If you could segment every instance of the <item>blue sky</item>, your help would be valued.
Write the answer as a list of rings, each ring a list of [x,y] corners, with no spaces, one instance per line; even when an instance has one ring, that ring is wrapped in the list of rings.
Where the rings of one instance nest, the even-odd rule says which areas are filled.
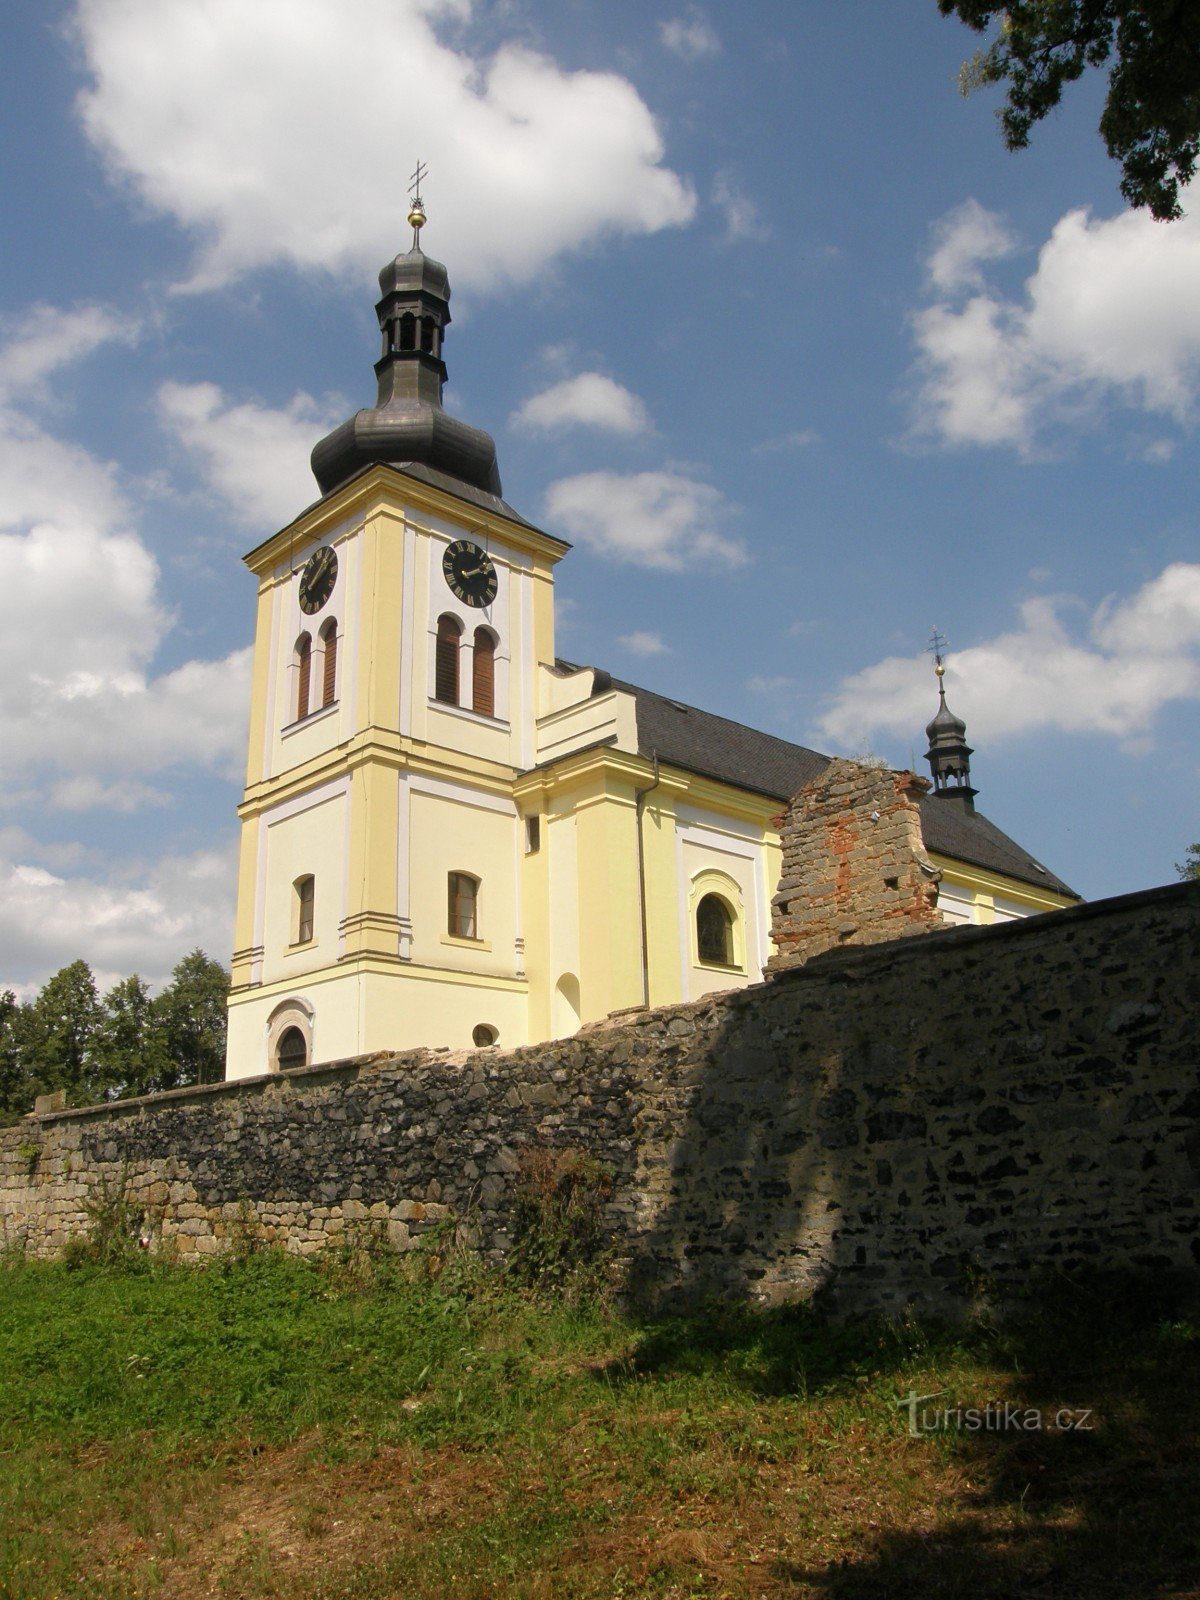
[[[937,696],[924,647],[934,624],[950,637],[949,702],[968,722],[981,809],[1090,899],[1166,882],[1199,828],[1200,594],[1194,444],[1200,373],[1200,225],[1128,214],[1095,128],[1104,80],[1084,81],[1024,154],[1002,149],[990,96],[959,97],[956,70],[978,41],[928,0],[758,1],[741,9],[587,0],[45,0],[8,18],[0,111],[6,248],[0,261],[0,532],[5,622],[0,632],[0,984],[26,992],[78,955],[106,982],[136,969],[157,983],[195,943],[228,960],[254,586],[239,557],[316,496],[306,459],[314,439],[373,396],[375,272],[408,241],[406,185],[418,157],[428,163],[426,250],[448,263],[454,293],[447,407],[495,435],[507,499],[576,547],[559,569],[559,652],[817,748],[918,765]]]

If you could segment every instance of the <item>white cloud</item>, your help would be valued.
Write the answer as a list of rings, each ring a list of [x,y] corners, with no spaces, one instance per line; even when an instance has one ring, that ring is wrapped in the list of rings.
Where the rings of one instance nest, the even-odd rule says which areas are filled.
[[[790,696],[800,687],[798,680],[785,675],[766,676],[754,675],[746,681],[745,687],[749,692],[767,697]]]
[[[1017,240],[997,214],[988,211],[972,197],[937,222],[933,230],[936,243],[928,262],[928,273],[934,287],[945,294],[970,288],[984,288],[981,264],[1011,255],[1017,247]]]
[[[1200,699],[1200,564],[1174,563],[1129,598],[1110,598],[1091,612],[1070,597],[1037,597],[1022,604],[1019,627],[994,639],[953,653],[947,666],[947,697],[955,712],[967,721],[970,738],[994,742],[1041,729],[1114,736],[1134,750],[1145,748],[1157,713],[1172,701]],[[878,732],[912,740],[930,719],[937,700],[927,658],[891,657],[846,678],[817,724],[823,739],[842,748],[853,748]]]
[[[670,648],[659,633],[650,631],[636,631],[618,638],[618,643],[631,653],[641,657],[648,657],[671,653]]]
[[[763,219],[757,203],[744,192],[736,182],[732,173],[726,169],[718,173],[714,181],[711,203],[724,215],[726,241],[732,243],[743,240],[766,241],[771,237],[770,227]]]
[[[557,256],[609,233],[639,234],[686,223],[696,202],[689,185],[662,163],[664,145],[652,114],[630,82],[614,73],[563,70],[552,60],[518,44],[505,44],[487,60],[453,48],[439,37],[438,26],[470,20],[471,0],[188,0],[76,0],[76,25],[93,82],[78,100],[85,131],[111,167],[150,207],[173,217],[201,241],[191,287],[210,288],[275,262],[360,277],[408,243],[402,221],[407,174],[418,154],[430,166],[428,247],[452,265],[455,282],[480,287],[527,281]]]
[[[101,990],[136,970],[153,986],[163,984],[175,963],[196,945],[226,964],[231,947],[236,856],[232,847],[227,852],[205,851],[143,863],[115,863],[107,872],[68,874],[0,853],[0,988],[11,987],[30,998],[52,973],[80,957],[89,961]]]
[[[526,400],[510,419],[513,425],[534,431],[555,432],[578,426],[595,428],[622,434],[631,434],[648,431],[651,426],[649,415],[642,401],[627,388],[598,372],[586,372],[559,382]]]
[[[342,412],[324,408],[302,391],[283,409],[275,409],[253,402],[231,403],[216,384],[167,382],[158,391],[159,419],[181,446],[196,458],[204,478],[242,527],[273,530],[284,525],[319,494],[308,460],[314,444],[342,418]]]
[[[685,15],[663,21],[659,26],[660,39],[666,48],[686,61],[693,62],[719,54],[722,47],[715,30],[697,7],[689,7]]]
[[[1005,445],[1030,454],[1051,424],[1091,422],[1105,401],[1168,417],[1182,426],[1194,421],[1200,396],[1200,299],[1194,292],[1200,273],[1200,217],[1161,225],[1140,211],[1094,221],[1083,211],[1068,212],[1055,227],[1019,300],[1008,298],[985,286],[979,265],[1011,250],[1011,240],[999,219],[971,202],[944,219],[930,263],[931,277],[944,298],[914,316],[921,379],[914,429],[952,444]]]
[[[550,526],[561,526],[568,537],[611,559],[653,569],[678,571],[692,568],[739,567],[749,560],[743,543],[724,532],[732,511],[717,488],[670,470],[626,475],[598,470],[552,483],[545,498]]]
[[[68,310],[40,303],[5,325],[6,341],[0,352],[0,396],[9,397],[26,394],[45,399],[45,378],[69,361],[78,361],[107,342],[133,343],[139,334],[139,321],[100,305],[86,303]]]
[[[26,533],[0,535],[0,570],[5,571],[9,621],[0,633],[0,727],[4,736],[6,785],[21,775],[65,774],[72,782],[51,785],[46,797],[70,809],[116,801],[118,810],[128,810],[135,799],[154,800],[157,793],[139,784],[140,777],[182,766],[235,774],[243,757],[250,649],[237,650],[220,661],[192,661],[156,677],[147,670],[171,623],[157,595],[157,565],[135,535],[39,524]]]

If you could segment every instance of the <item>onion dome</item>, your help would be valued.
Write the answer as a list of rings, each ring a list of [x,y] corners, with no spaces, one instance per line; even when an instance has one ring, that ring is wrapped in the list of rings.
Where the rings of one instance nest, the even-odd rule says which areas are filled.
[[[376,307],[383,343],[381,358],[375,363],[378,389],[375,407],[362,409],[315,445],[310,463],[324,495],[369,465],[419,463],[499,498],[502,493],[494,442],[490,435],[445,413],[441,399],[447,372],[442,357],[443,334],[450,320],[447,267],[422,253],[418,237],[426,216],[418,199],[408,215],[414,230],[412,248],[386,265],[379,275],[381,296]]]

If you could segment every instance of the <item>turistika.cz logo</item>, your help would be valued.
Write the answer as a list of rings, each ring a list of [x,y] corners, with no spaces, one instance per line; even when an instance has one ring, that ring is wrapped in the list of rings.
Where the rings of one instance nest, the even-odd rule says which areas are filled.
[[[1082,1432],[1094,1430],[1093,1410],[1083,1408],[1060,1408],[1051,1412],[1009,1401],[990,1401],[979,1407],[928,1404],[947,1394],[946,1389],[919,1396],[914,1390],[894,1402],[898,1409],[908,1411],[908,1433],[915,1438],[930,1433],[955,1431],[970,1432]]]

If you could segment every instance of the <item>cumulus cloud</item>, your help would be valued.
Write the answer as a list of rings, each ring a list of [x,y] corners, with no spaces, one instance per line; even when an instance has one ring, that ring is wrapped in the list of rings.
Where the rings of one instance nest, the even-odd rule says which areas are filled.
[[[211,288],[273,263],[362,277],[401,247],[407,167],[400,152],[418,153],[429,165],[429,246],[452,265],[455,282],[482,287],[526,281],[559,255],[610,233],[640,234],[688,222],[696,206],[691,186],[663,164],[663,142],[652,113],[630,82],[614,73],[564,70],[542,53],[508,42],[486,60],[445,42],[446,25],[470,21],[469,0],[197,0],[77,0],[74,19],[92,81],[78,101],[84,129],[111,169],[153,209],[173,217],[201,243],[190,287]]]
[[[697,7],[689,7],[684,15],[663,21],[659,26],[660,39],[666,48],[688,62],[694,62],[720,53],[722,47],[719,37],[703,13]]]
[[[70,310],[40,303],[4,325],[5,342],[0,352],[0,397],[8,398],[31,394],[38,398],[46,398],[45,380],[68,361],[79,360],[108,342],[134,343],[141,329],[138,320],[98,304],[77,305]]]
[[[234,519],[243,527],[272,531],[285,524],[318,495],[309,460],[313,445],[341,419],[341,410],[334,412],[301,391],[281,410],[254,402],[232,403],[214,383],[185,384],[170,381],[158,388],[159,419],[179,444],[193,456],[209,488],[218,495]]]
[[[649,415],[642,401],[626,387],[597,372],[586,372],[559,382],[527,399],[509,419],[514,426],[538,432],[560,432],[573,427],[589,427],[626,435],[648,431],[651,426]]]
[[[52,973],[79,957],[87,959],[102,990],[135,971],[155,987],[165,982],[175,962],[197,945],[224,963],[231,949],[235,875],[235,852],[202,851],[185,855],[169,855],[152,862],[115,862],[106,871],[47,870],[34,840],[0,841],[0,987],[11,987],[29,999]]]
[[[1037,597],[1021,605],[1019,626],[997,638],[952,653],[946,679],[948,701],[976,737],[994,742],[1030,732],[1050,730],[1115,736],[1133,750],[1146,747],[1156,714],[1170,702],[1200,699],[1200,564],[1174,563],[1128,598],[1111,597],[1091,611],[1070,597]],[[910,739],[928,721],[935,703],[927,657],[890,657],[845,679],[817,725],[824,740],[844,748],[855,748],[877,733]]]
[[[1194,292],[1200,272],[1200,218],[1187,216],[1167,227],[1140,211],[1094,220],[1084,210],[1067,213],[1055,227],[1020,298],[1009,298],[985,283],[982,265],[1010,252],[1014,244],[1001,219],[970,201],[940,223],[929,264],[931,281],[942,297],[913,317],[920,376],[914,429],[949,444],[1007,446],[1027,455],[1035,450],[1048,427],[1068,421],[1078,425],[1098,417],[1105,402],[1166,417],[1183,426],[1194,421],[1200,394],[1200,300]]]
[[[671,653],[670,648],[659,633],[651,631],[636,631],[618,637],[618,643],[631,653],[641,657],[648,657]]]
[[[982,289],[984,285],[982,267],[984,263],[1006,257],[1016,250],[1018,241],[998,215],[985,209],[972,197],[937,222],[933,229],[935,244],[928,261],[928,274],[933,287],[942,292],[949,293],[965,289]]]
[[[597,471],[562,479],[551,485],[545,498],[549,525],[561,527],[568,537],[609,559],[652,569],[677,571],[692,568],[734,568],[749,561],[743,542],[725,532],[733,512],[718,489],[675,471],[656,471],[633,474]]]

